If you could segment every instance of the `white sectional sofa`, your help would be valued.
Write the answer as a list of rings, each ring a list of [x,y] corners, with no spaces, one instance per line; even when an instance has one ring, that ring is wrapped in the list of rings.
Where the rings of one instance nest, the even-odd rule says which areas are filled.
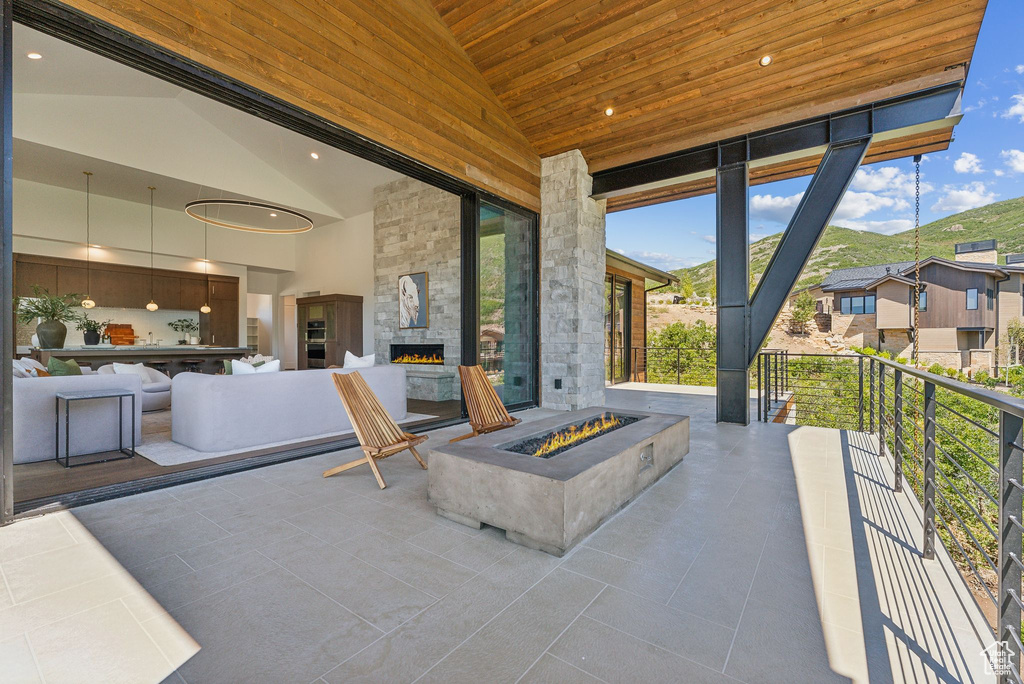
[[[62,457],[65,433],[63,404],[60,411],[59,436],[55,431],[55,396],[56,392],[105,389],[128,389],[135,392],[135,428],[136,446],[142,443],[142,381],[138,375],[88,374],[88,375],[33,378],[13,378],[13,440],[15,464],[44,461],[55,458],[55,439],[60,438]],[[100,451],[116,450],[118,446],[118,399],[100,399],[73,402],[71,409],[71,456]],[[125,448],[131,445],[131,423],[130,400],[123,400],[123,437]]]
[[[382,365],[369,368],[311,370],[239,375],[211,375],[195,373],[178,373],[172,380],[172,440],[201,452],[232,451],[297,440],[352,434],[352,427],[331,378],[332,373],[360,372],[383,405],[397,422],[407,416],[405,369],[399,366]]]

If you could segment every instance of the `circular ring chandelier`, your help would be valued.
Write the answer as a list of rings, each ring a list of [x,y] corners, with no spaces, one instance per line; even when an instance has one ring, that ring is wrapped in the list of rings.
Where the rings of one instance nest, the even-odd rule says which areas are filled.
[[[307,232],[313,228],[313,221],[307,216],[296,211],[280,206],[255,201],[234,199],[202,199],[189,202],[185,205],[185,212],[193,218],[201,222],[233,230],[266,234],[295,234]],[[209,217],[207,212],[200,214],[194,211],[200,207],[207,208],[221,207],[238,208],[250,208],[268,212],[268,216],[275,218],[279,216],[289,216],[297,220],[298,224],[291,227],[263,227]]]

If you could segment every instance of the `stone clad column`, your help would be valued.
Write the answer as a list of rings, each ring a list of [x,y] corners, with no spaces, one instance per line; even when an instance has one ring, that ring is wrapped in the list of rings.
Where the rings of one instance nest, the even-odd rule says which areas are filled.
[[[604,345],[605,211],[605,200],[591,200],[592,180],[582,153],[575,150],[541,160],[541,220],[540,231],[541,253],[541,406],[549,409],[570,410],[604,404]],[[561,389],[555,388],[560,379]]]

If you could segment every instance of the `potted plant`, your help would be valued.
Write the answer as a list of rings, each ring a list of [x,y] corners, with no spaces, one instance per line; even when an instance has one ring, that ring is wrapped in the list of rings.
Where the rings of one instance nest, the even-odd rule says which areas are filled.
[[[67,332],[66,322],[78,321],[78,315],[73,309],[81,301],[81,294],[68,294],[60,296],[52,295],[45,289],[33,284],[33,297],[16,297],[15,310],[18,320],[27,325],[38,319],[43,319],[35,326],[40,348],[49,349],[63,348]]]
[[[198,322],[192,319],[186,318],[173,321],[168,324],[171,329],[183,336],[184,339],[179,339],[178,344],[185,345],[189,343],[189,337],[190,333],[197,332],[199,328]]]
[[[88,314],[83,313],[77,321],[76,329],[83,332],[84,341],[86,345],[95,345],[99,343],[101,338],[101,334],[110,320],[100,322],[89,318]]]

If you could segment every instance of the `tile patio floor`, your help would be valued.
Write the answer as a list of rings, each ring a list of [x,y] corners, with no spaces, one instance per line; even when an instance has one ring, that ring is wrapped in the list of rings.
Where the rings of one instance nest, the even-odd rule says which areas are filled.
[[[877,458],[867,435],[781,425],[718,426],[713,423],[714,397],[636,387],[608,390],[608,405],[691,414],[692,450],[680,465],[562,560],[511,544],[495,529],[471,530],[436,516],[426,498],[426,475],[407,454],[381,464],[389,488],[380,491],[368,470],[358,469],[324,480],[321,471],[352,457],[335,453],[49,515],[0,529],[0,681],[92,682],[160,681],[192,684],[230,682],[676,682],[985,681],[980,653],[991,637],[948,559],[921,561],[919,510],[904,496],[891,493],[891,465]],[[465,430],[458,427],[430,433],[439,442]],[[529,419],[549,414],[539,410],[520,414]]]

